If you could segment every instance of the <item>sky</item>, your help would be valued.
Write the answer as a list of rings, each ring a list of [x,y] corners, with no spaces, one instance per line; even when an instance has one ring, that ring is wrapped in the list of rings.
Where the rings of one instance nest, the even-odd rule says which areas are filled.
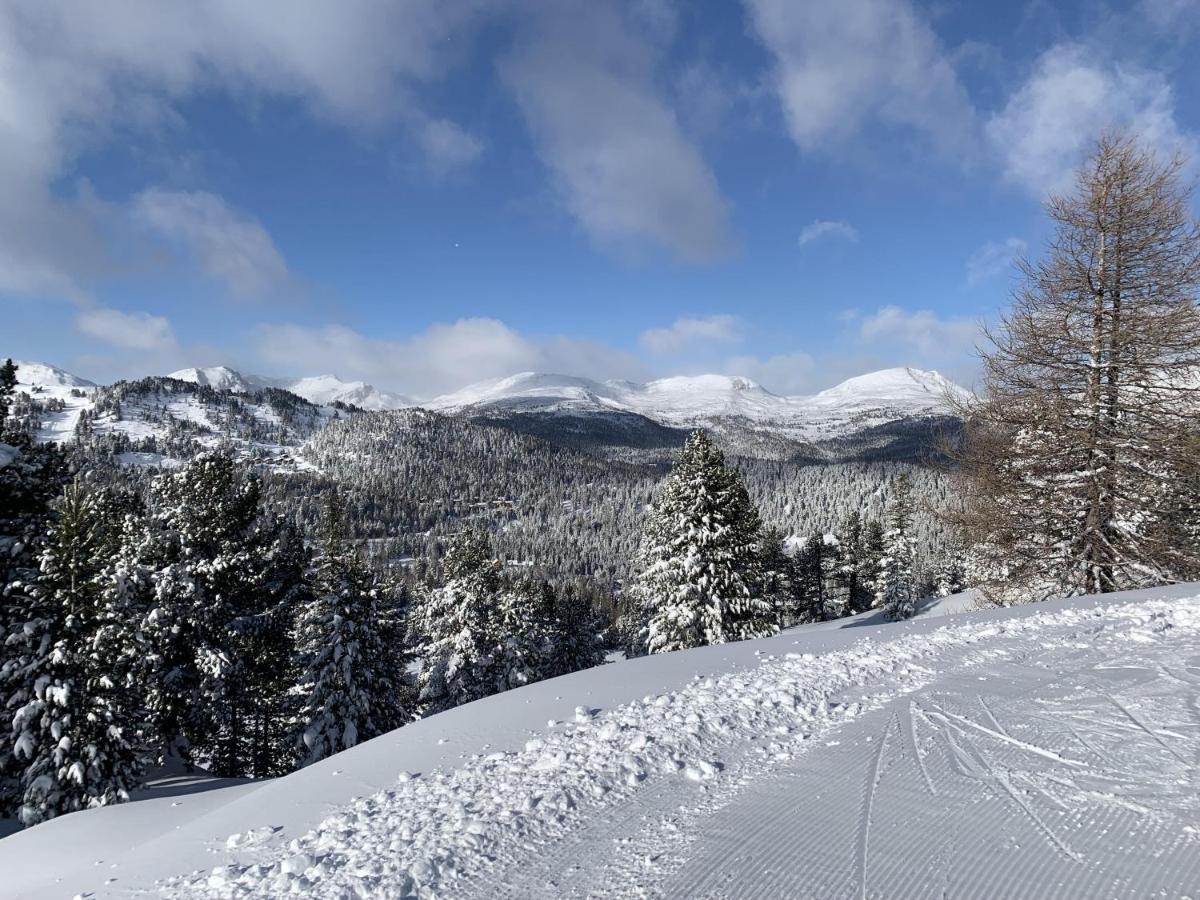
[[[812,393],[859,373],[898,364],[938,370],[970,385],[981,323],[996,321],[1016,284],[1015,257],[1038,254],[1049,233],[1040,205],[1047,192],[1065,189],[1094,137],[1107,126],[1128,128],[1161,153],[1197,154],[1200,138],[1200,0],[1136,0],[1128,4],[893,0],[711,0],[397,0],[201,0],[183,5],[150,0],[0,0],[0,354],[52,363],[99,382],[213,364],[271,376],[331,373],[422,399],[524,370],[635,380],[712,371],[746,376],[779,393]]]

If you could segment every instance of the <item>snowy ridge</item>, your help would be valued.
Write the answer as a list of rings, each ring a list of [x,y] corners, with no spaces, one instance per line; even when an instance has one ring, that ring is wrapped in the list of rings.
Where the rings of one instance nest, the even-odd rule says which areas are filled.
[[[1200,698],[1200,679],[1191,668],[1200,651],[1200,598],[1194,585],[987,612],[871,628],[858,621],[803,627],[773,638],[619,663],[505,693],[411,725],[280,780],[66,816],[0,841],[0,867],[22,897],[95,895],[387,897],[705,896],[987,895],[1002,883],[1011,895],[1035,895],[1050,885],[1063,897],[1185,895],[1200,877],[1200,801],[1189,774],[1200,743],[1190,706]],[[70,842],[93,852],[63,867],[59,848]],[[565,722],[534,725],[573,707]]]
[[[814,396],[782,396],[771,393],[748,378],[723,375],[678,376],[641,384],[618,381],[599,382],[583,378],[529,372],[476,384],[425,403],[426,408],[452,413],[515,412],[633,413],[669,427],[703,427],[767,432],[799,440],[824,439],[904,418],[952,414],[950,398],[969,395],[937,372],[898,368],[859,376]]]

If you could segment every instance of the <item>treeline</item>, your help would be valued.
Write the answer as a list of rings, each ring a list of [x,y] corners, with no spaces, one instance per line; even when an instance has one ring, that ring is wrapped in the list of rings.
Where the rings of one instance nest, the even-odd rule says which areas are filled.
[[[174,762],[225,776],[271,776],[304,766],[425,715],[478,697],[603,661],[600,627],[584,597],[558,594],[544,581],[505,578],[482,534],[468,531],[447,553],[445,584],[430,585],[382,576],[367,565],[345,528],[344,508],[336,491],[327,493],[314,541],[263,505],[258,476],[224,452],[203,453],[181,469],[159,474],[144,493],[70,468],[70,459],[56,447],[0,444],[0,540],[4,638],[0,655],[0,704],[7,727],[0,728],[0,805],[28,826],[69,811],[126,800],[150,767]],[[418,685],[405,675],[411,663],[421,672]]]

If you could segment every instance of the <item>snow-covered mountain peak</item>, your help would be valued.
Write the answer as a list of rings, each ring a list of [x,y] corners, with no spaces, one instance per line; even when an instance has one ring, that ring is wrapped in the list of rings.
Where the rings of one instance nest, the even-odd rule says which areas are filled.
[[[89,388],[96,387],[95,383],[50,365],[38,362],[14,360],[17,370],[17,378],[19,384],[42,387],[66,387]]]
[[[513,375],[475,383],[452,393],[440,396],[424,404],[426,408],[446,411],[500,403],[561,402],[582,402],[600,404],[615,399],[614,386],[582,377],[548,373],[522,372]]]
[[[170,373],[167,377],[177,380],[210,387],[215,390],[230,391],[236,393],[250,393],[266,385],[264,380],[253,376],[246,376],[235,370],[225,366],[216,366],[212,367],[190,367]]]
[[[716,374],[705,374],[696,376],[675,376],[652,381],[643,386],[646,392],[652,394],[668,394],[683,393],[697,395],[721,396],[737,392],[752,392],[770,395],[771,394],[755,382],[745,377]]]
[[[943,407],[949,396],[966,395],[966,391],[935,371],[898,367],[864,374],[846,380],[832,388],[823,391],[811,398],[813,403],[824,406],[843,405],[874,405],[898,403],[907,406]]]
[[[373,411],[399,409],[414,406],[413,402],[404,396],[379,389],[363,381],[344,381],[332,374],[306,377],[280,386],[314,403],[323,404],[342,402]]]

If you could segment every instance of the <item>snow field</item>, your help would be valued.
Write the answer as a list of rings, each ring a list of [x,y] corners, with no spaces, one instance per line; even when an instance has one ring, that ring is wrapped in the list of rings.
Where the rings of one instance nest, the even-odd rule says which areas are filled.
[[[161,883],[162,894],[183,897],[367,897],[496,895],[498,883],[514,885],[508,896],[571,893],[661,893],[675,876],[687,875],[704,854],[675,853],[671,867],[655,866],[664,847],[705,841],[705,831],[687,823],[732,806],[789,765],[803,770],[808,755],[827,755],[846,725],[935,681],[951,654],[958,669],[998,665],[1015,653],[1039,646],[1049,655],[1076,646],[1091,647],[1102,634],[1108,642],[1153,644],[1167,635],[1194,635],[1200,626],[1200,609],[1186,601],[1153,601],[1048,612],[1010,620],[952,625],[879,644],[866,637],[848,648],[818,655],[763,656],[761,664],[748,671],[700,677],[684,688],[602,711],[579,706],[572,721],[554,724],[519,751],[474,756],[454,771],[402,774],[392,787],[356,800],[282,848],[270,844],[271,829],[229,837],[222,848],[232,851],[232,863]],[[581,861],[579,848],[603,846],[579,838],[591,830],[606,839],[590,878],[569,889],[556,879]],[[1087,762],[1005,735],[1001,742],[1057,768],[1075,769]],[[885,730],[875,744],[874,776],[863,801],[867,823],[871,820],[874,794],[897,736]],[[991,724],[965,724],[952,713],[930,706],[923,717],[948,732],[1004,734]],[[865,896],[871,834],[861,831],[853,841]],[[993,767],[990,784],[1003,784],[1003,774]],[[708,888],[701,871],[691,888]]]

